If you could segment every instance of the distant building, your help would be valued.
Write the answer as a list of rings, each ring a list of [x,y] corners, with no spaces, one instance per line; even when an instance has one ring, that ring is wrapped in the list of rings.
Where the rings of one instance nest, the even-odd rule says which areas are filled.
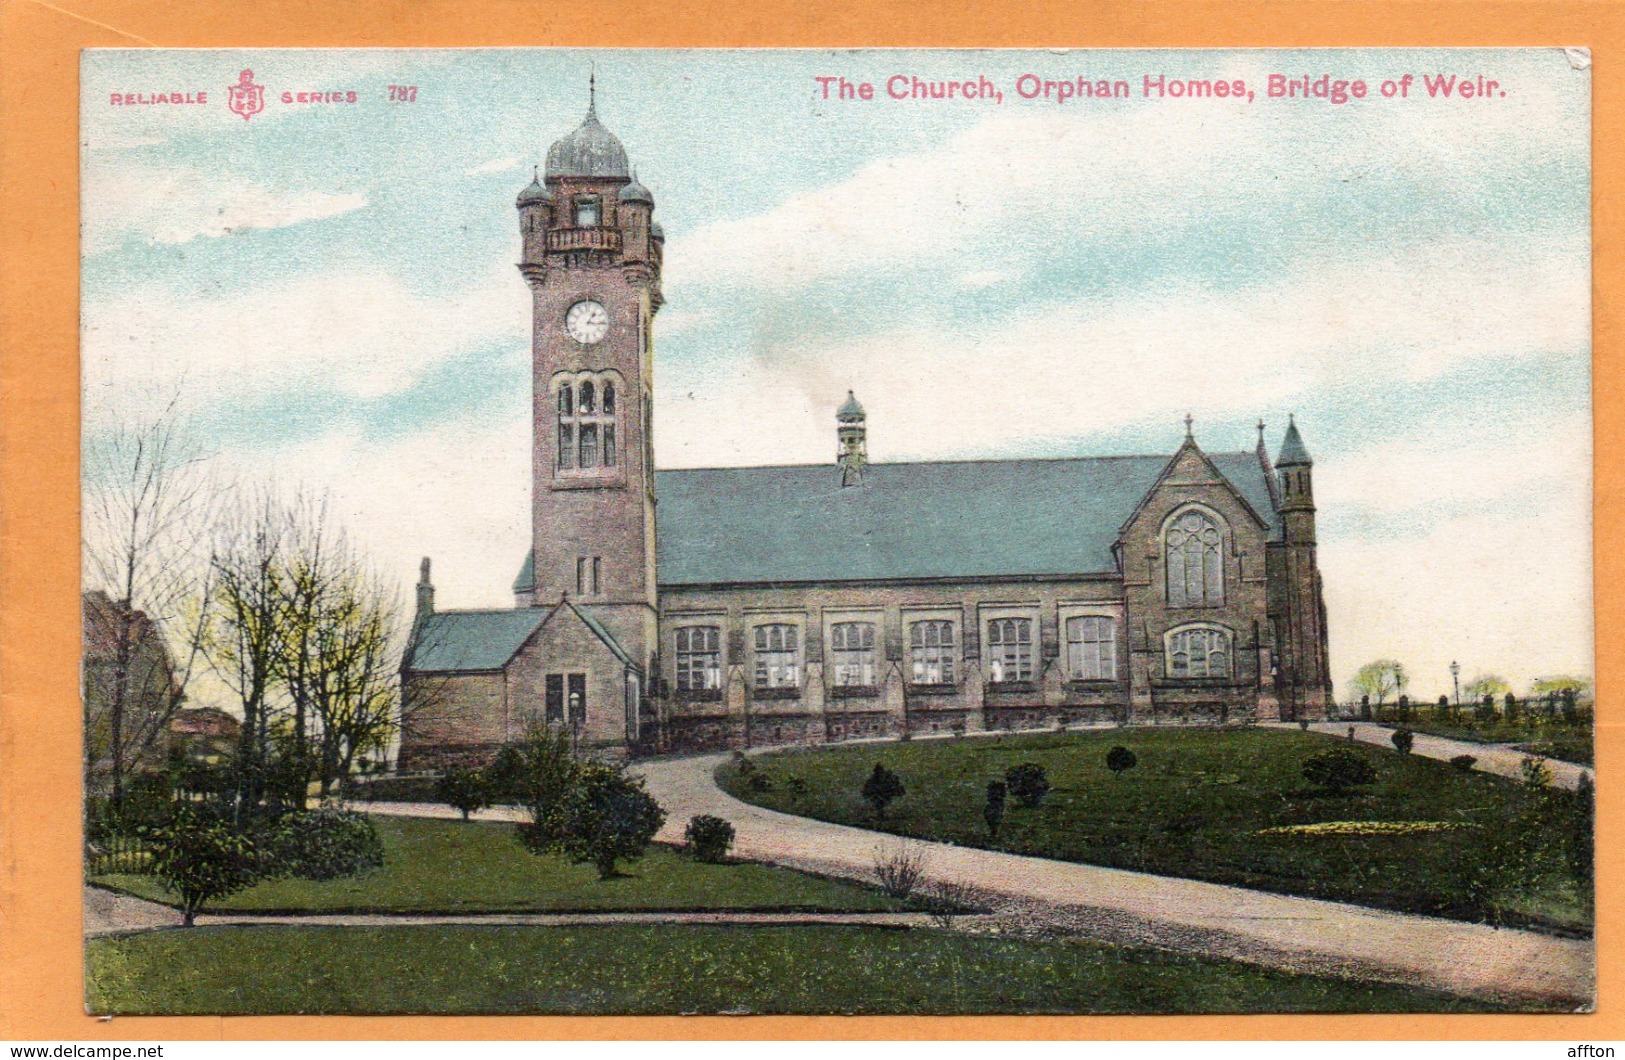
[[[82,690],[85,719],[87,783],[98,791],[110,786],[114,763],[114,739],[122,749],[126,776],[163,767],[169,751],[169,719],[183,701],[170,654],[158,627],[145,613],[120,604],[98,589],[82,593],[83,649]],[[123,696],[116,694],[122,684]]]
[[[180,748],[189,758],[215,765],[235,753],[241,734],[241,720],[215,707],[182,708],[171,717],[168,726],[173,746]]]
[[[1331,698],[1325,612],[1316,560],[1312,462],[1294,423],[1272,462],[1260,434],[1252,451],[1205,453],[1189,428],[1171,455],[869,464],[866,412],[851,393],[834,413],[836,461],[828,465],[654,471],[651,431],[653,320],[660,307],[663,240],[650,191],[633,177],[624,148],[590,108],[584,122],[548,150],[546,172],[518,195],[523,272],[533,291],[533,543],[516,582],[514,610],[437,611],[426,559],[403,677],[408,716],[398,758],[403,770],[485,759],[535,721],[572,726],[590,746],[686,750],[1108,720],[1142,723],[1322,717]]]

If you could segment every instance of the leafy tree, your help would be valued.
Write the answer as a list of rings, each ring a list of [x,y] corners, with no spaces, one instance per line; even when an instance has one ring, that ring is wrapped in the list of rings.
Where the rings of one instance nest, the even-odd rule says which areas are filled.
[[[1372,783],[1376,780],[1377,772],[1364,755],[1345,748],[1333,748],[1314,754],[1305,760],[1302,769],[1302,774],[1308,782],[1334,795],[1343,794],[1352,788]]]
[[[463,820],[470,820],[470,814],[491,804],[491,786],[482,770],[454,767],[445,771],[436,781],[435,789],[438,799],[461,812]]]
[[[1044,767],[1036,763],[1029,762],[1010,767],[1005,774],[1005,782],[1009,795],[1013,796],[1020,805],[1027,808],[1036,808],[1051,789]]]
[[[1394,731],[1391,736],[1391,740],[1396,749],[1402,754],[1409,755],[1414,741],[1414,736],[1409,730],[1401,728]]]
[[[691,853],[697,861],[708,863],[722,863],[734,841],[736,833],[730,822],[712,815],[697,815],[692,818],[685,831],[685,841]]]
[[[905,794],[906,790],[900,778],[881,763],[877,763],[861,789],[862,798],[869,803],[878,819],[884,819],[886,808],[891,802]]]
[[[1119,777],[1125,772],[1137,766],[1137,756],[1129,749],[1119,745],[1111,748],[1106,755],[1106,764],[1115,776]]]
[[[535,833],[525,841],[527,846],[540,851],[556,849],[562,840],[568,803],[578,783],[582,764],[576,759],[569,734],[563,727],[536,725],[529,730],[524,741],[516,746],[505,767],[511,769],[509,796],[528,808],[531,818],[531,824],[520,828]]]
[[[247,838],[223,822],[207,820],[188,808],[180,810],[169,825],[151,832],[152,850],[151,872],[182,898],[183,926],[193,926],[196,913],[207,902],[236,892],[253,884],[258,878],[256,853]]]
[[[1560,694],[1570,690],[1578,696],[1584,696],[1591,691],[1591,682],[1589,678],[1567,675],[1555,675],[1555,676],[1539,678],[1532,682],[1529,691],[1530,697],[1540,697],[1552,693]]]
[[[993,780],[988,783],[986,790],[986,803],[982,812],[991,838],[997,841],[1006,809],[1007,787],[1005,781]]]
[[[642,777],[631,777],[622,770],[602,763],[589,761],[581,763],[575,788],[566,802],[557,849],[576,863],[592,863],[601,880],[613,878],[618,860],[641,858],[664,822],[666,814],[653,797],[647,794]]]
[[[1380,708],[1389,696],[1401,692],[1408,683],[1408,676],[1402,663],[1392,659],[1379,659],[1361,666],[1352,680],[1353,694],[1370,697]]]
[[[1506,680],[1497,674],[1481,674],[1463,686],[1463,692],[1474,700],[1481,700],[1485,697],[1500,698],[1510,691],[1510,686]]]

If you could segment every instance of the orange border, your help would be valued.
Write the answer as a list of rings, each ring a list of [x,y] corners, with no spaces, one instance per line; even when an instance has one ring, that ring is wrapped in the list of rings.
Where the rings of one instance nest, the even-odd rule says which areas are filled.
[[[0,0],[0,381],[0,1039],[698,1038],[1523,1039],[1625,1039],[1617,914],[1623,852],[1617,843],[1598,844],[1601,1007],[1590,1016],[923,1017],[589,1018],[535,1017],[205,1017],[89,1019],[81,1009],[79,806],[77,467],[77,61],[81,47],[525,46],[1004,46],[1147,47],[1589,45],[1594,49],[1597,536],[1610,541],[1625,531],[1620,458],[1610,444],[1619,425],[1625,374],[1605,370],[1620,347],[1620,321],[1609,295],[1621,289],[1619,221],[1625,94],[1625,5],[1592,3],[1353,0],[1341,3],[1170,0],[1154,5],[1096,0],[1031,0],[1023,4],[894,0],[757,0],[713,12],[694,5],[598,0],[569,4],[507,0],[166,0]],[[1611,549],[1597,555],[1597,642],[1607,646],[1620,625],[1625,558]],[[1625,788],[1607,780],[1624,755],[1610,713],[1598,736],[1604,835],[1613,835],[1625,809]],[[1599,697],[1610,701],[1622,672],[1618,653],[1598,659]]]

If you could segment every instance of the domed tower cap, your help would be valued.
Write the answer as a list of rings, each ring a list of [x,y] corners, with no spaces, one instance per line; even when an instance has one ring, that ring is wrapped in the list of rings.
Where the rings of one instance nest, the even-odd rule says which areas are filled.
[[[1275,463],[1277,467],[1288,466],[1312,466],[1312,460],[1301,438],[1293,417],[1289,414],[1289,425],[1285,434],[1282,445]]]
[[[638,181],[634,171],[631,181],[620,189],[618,196],[618,200],[623,203],[641,203],[653,207],[654,203],[652,193]]]
[[[663,243],[665,240],[665,234],[662,225],[657,221],[651,224],[651,237],[655,240]]]
[[[837,420],[843,422],[853,422],[865,420],[866,415],[864,409],[855,397],[853,391],[849,390],[847,398],[837,412]]]
[[[551,202],[552,196],[540,181],[538,176],[533,175],[533,181],[518,194],[517,205],[522,206],[533,203],[542,202]]]
[[[630,177],[628,158],[623,145],[597,118],[595,104],[595,90],[591,87],[587,115],[575,130],[552,144],[547,155],[545,173],[547,179],[566,177],[628,181]]]

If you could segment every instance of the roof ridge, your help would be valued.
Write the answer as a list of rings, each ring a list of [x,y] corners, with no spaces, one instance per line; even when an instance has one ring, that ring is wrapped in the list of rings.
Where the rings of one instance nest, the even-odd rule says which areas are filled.
[[[1120,460],[1169,460],[1175,453],[1140,453],[1087,456],[997,457],[934,460],[870,461],[867,468],[938,465],[1044,463],[1057,463]],[[819,463],[716,466],[707,466],[676,468],[657,468],[656,474],[696,471],[737,471],[754,470],[837,469],[837,464],[832,463]],[[1220,450],[1214,451],[1202,450],[1207,456],[1233,456],[1253,458],[1254,454],[1249,451]]]

